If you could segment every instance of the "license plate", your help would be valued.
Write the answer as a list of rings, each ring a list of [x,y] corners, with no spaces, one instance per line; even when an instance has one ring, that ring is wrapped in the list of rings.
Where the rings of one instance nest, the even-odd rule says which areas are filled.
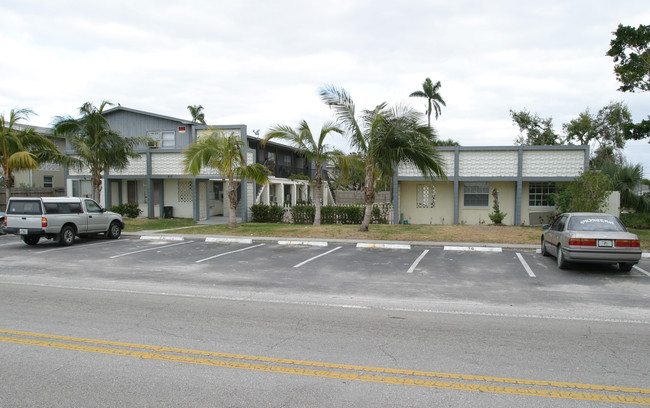
[[[19,229],[19,234],[22,235],[28,235],[28,230],[26,229]]]
[[[613,240],[599,240],[598,242],[598,246],[601,247],[613,247]]]

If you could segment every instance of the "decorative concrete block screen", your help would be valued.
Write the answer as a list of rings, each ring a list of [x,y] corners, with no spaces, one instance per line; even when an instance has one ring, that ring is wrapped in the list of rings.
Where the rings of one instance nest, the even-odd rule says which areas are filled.
[[[516,177],[518,172],[518,151],[461,151],[459,159],[459,177],[483,177],[487,176],[494,177]]]
[[[128,166],[124,169],[120,171],[116,170],[113,170],[109,173],[112,175],[147,175],[146,155],[143,154],[137,158],[130,159]]]
[[[455,153],[452,151],[439,151],[440,155],[443,161],[443,170],[448,178],[454,176],[454,169]],[[413,177],[423,177],[422,173],[414,166],[409,164],[401,163],[398,167],[398,173],[400,176]]]
[[[532,150],[523,152],[523,177],[577,177],[584,171],[585,161],[585,155],[583,150]]]

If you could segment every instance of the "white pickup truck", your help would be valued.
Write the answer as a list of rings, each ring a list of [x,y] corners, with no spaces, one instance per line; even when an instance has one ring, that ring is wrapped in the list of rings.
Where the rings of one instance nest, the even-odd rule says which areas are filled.
[[[27,245],[36,245],[42,237],[49,239],[53,239],[60,244],[66,246],[70,245],[74,242],[75,236],[83,236],[92,234],[103,233],[109,239],[118,239],[124,226],[124,222],[121,215],[104,209],[93,200],[88,198],[62,197],[44,197],[40,198],[20,197],[11,197],[7,205],[5,220],[5,232],[18,235]]]

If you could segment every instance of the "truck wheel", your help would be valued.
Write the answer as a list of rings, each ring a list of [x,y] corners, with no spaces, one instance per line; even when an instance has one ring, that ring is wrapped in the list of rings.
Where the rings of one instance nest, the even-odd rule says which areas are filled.
[[[70,226],[64,226],[61,231],[59,237],[59,241],[60,245],[65,246],[69,246],[73,243],[75,238],[75,234],[74,229]]]
[[[32,246],[36,245],[39,241],[40,240],[40,236],[28,235],[25,235],[21,236],[22,240],[28,245]]]
[[[115,221],[110,224],[108,231],[106,233],[106,237],[110,239],[116,239],[120,237],[121,233],[121,227],[118,222]]]

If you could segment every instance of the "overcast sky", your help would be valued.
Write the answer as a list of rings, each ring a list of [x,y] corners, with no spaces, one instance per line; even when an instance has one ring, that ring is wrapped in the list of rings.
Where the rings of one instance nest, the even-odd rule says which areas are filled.
[[[594,113],[611,101],[625,101],[637,122],[650,115],[650,93],[621,93],[613,71],[613,60],[605,55],[617,25],[650,24],[650,3],[646,0],[590,1],[378,1],[340,0],[318,1],[114,1],[1,1],[0,111],[7,115],[12,108],[32,108],[37,114],[29,123],[48,127],[55,115],[77,115],[79,106],[88,101],[98,104],[105,100],[131,108],[190,120],[187,105],[202,104],[208,124],[246,124],[250,135],[259,128],[261,135],[276,122],[294,126],[304,118],[315,133],[333,115],[319,99],[318,90],[329,83],[346,88],[360,109],[369,109],[381,102],[406,103],[424,112],[426,100],[407,96],[420,88],[426,76],[442,83],[440,93],[448,105],[434,124],[441,139],[453,139],[464,145],[511,145],[518,134],[508,111],[526,109],[543,117],[552,116],[556,130],[588,107]],[[646,178],[650,178],[650,146],[647,140],[628,143],[625,153],[630,162],[643,164]],[[344,148],[343,139],[333,138],[331,143]]]

